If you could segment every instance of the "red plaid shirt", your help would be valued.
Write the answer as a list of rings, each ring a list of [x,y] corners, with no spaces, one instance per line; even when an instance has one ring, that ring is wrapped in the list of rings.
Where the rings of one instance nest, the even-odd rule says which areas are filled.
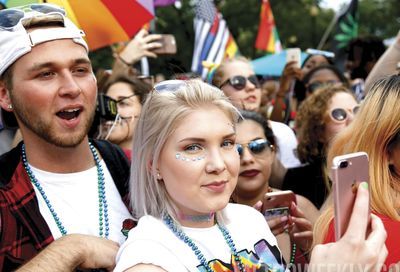
[[[54,239],[47,224],[39,211],[38,201],[32,184],[22,164],[20,155],[21,145],[17,147],[1,157],[0,158],[0,261],[0,271],[10,271],[14,270],[33,257],[41,250],[51,243]],[[99,150],[109,169],[114,181],[119,181],[116,185],[121,195],[126,197],[127,189],[127,182],[129,178],[129,164],[120,149],[112,148],[112,145],[103,141],[95,141],[94,144]],[[106,154],[104,150],[108,150]]]

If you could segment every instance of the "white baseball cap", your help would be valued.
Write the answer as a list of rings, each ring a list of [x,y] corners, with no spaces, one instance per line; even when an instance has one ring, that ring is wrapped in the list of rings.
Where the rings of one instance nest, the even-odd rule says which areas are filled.
[[[31,51],[33,46],[49,41],[63,39],[71,39],[85,48],[88,53],[88,46],[84,39],[85,33],[76,26],[71,20],[67,18],[64,9],[55,5],[49,4],[32,4],[25,6],[0,10],[0,76],[16,61],[21,57]],[[2,109],[2,116],[3,124],[7,127],[14,127],[18,125],[12,112],[8,112]],[[28,29],[32,28],[28,33]]]

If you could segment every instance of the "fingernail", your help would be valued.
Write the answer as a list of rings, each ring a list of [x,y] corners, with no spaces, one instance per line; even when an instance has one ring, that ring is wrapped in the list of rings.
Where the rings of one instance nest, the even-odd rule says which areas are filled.
[[[366,189],[367,191],[369,186],[367,182],[362,182],[361,184],[362,188]]]
[[[281,218],[281,222],[284,222],[288,220],[288,217],[286,216],[282,216]]]

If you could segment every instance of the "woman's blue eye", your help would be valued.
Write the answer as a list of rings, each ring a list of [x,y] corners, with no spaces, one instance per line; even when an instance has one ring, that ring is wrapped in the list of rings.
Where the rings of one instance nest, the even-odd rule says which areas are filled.
[[[191,152],[195,152],[200,150],[202,149],[200,145],[196,144],[192,144],[188,146],[185,148],[185,151]]]

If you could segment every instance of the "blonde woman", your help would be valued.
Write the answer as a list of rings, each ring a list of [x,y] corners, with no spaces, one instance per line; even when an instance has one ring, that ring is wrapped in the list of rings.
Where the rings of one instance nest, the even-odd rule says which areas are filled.
[[[236,123],[238,119],[238,112],[220,90],[199,81],[165,81],[155,86],[155,90],[147,99],[143,107],[134,138],[133,152],[138,155],[133,158],[130,184],[132,205],[135,217],[141,217],[136,228],[130,231],[127,241],[121,247],[117,256],[117,265],[114,271],[209,271],[285,271],[285,266],[275,238],[262,215],[253,208],[238,204],[227,204],[236,184],[239,171],[239,156],[236,146]],[[339,247],[348,243],[344,240],[336,244],[336,249],[329,246],[320,246],[317,250],[312,265],[324,265],[338,262],[335,256],[340,252]],[[379,246],[383,244],[384,233],[378,219],[377,228],[373,230],[373,241],[360,239],[359,244],[364,249],[369,242],[374,242]],[[356,259],[362,258],[366,254],[359,254]],[[340,262],[347,261],[347,258],[341,258]]]
[[[328,154],[328,165],[334,156],[360,151],[365,151],[369,156],[370,193],[371,197],[370,202],[372,212],[382,219],[388,235],[386,243],[389,254],[385,262],[386,269],[400,260],[400,251],[398,245],[400,238],[400,194],[400,81],[400,75],[395,75],[378,81],[370,89],[354,121],[334,140]],[[319,219],[315,228],[315,242],[319,243],[333,241],[334,237],[332,224],[333,210],[331,206]]]
[[[261,113],[267,119],[265,113],[261,112],[261,86],[259,81],[250,62],[245,57],[238,57],[236,58],[224,60],[216,69],[211,83],[221,89],[224,93],[237,108]],[[297,146],[297,141],[294,133],[290,127],[283,123],[279,122],[268,121],[269,125],[273,131],[277,139],[277,157],[285,168],[295,167],[301,165],[294,152]]]

